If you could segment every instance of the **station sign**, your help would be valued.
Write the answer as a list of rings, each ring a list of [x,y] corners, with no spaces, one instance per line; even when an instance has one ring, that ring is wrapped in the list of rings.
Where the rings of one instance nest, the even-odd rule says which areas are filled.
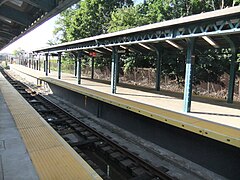
[[[89,55],[92,57],[96,57],[97,55],[97,53],[95,52],[89,52]]]

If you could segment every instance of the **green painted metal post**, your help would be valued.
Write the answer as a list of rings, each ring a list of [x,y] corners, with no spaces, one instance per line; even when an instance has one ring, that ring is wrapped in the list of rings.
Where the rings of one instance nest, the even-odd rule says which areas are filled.
[[[49,61],[48,59],[49,63],[49,67],[48,68],[50,74],[51,72],[51,67],[50,56],[49,57]]]
[[[37,70],[41,71],[41,62],[40,55],[38,60],[39,62],[39,69]]]
[[[235,82],[236,72],[237,55],[237,52],[235,47],[232,47],[231,50],[232,50],[232,54],[230,68],[230,76],[228,88],[228,94],[227,103],[233,103],[234,89]]]
[[[192,37],[191,39],[187,39],[187,49],[186,66],[185,79],[184,96],[184,105],[183,110],[185,113],[190,112],[191,108],[192,91],[192,87],[193,71],[193,67],[195,62],[194,50],[194,40]]]
[[[45,75],[48,76],[48,53],[46,53],[45,56],[46,60],[45,58]]]
[[[230,44],[231,52],[232,52],[230,68],[230,77],[228,87],[228,92],[227,103],[233,103],[234,89],[236,73],[237,56],[237,49],[235,43],[233,39],[227,36],[223,36],[226,41]]]
[[[81,52],[78,52],[77,57],[77,83],[80,84],[81,84],[81,64],[82,60],[81,62],[82,56]]]
[[[163,53],[159,48],[154,49],[156,50],[156,56],[157,54],[156,60],[157,64],[156,62],[156,87],[155,87],[157,91],[160,91],[161,73],[161,65]]]
[[[63,53],[59,52],[58,55],[58,79],[61,79],[61,63],[62,65],[61,58],[61,54]]]
[[[117,72],[117,68],[118,58],[117,47],[113,47],[112,54],[112,59],[111,74],[111,91],[114,95],[116,92],[116,86],[117,80],[116,80],[117,78],[117,74],[116,76]]]
[[[92,59],[91,66],[91,79],[94,79],[94,57],[92,57],[91,61]]]
[[[117,65],[116,70],[116,83],[118,84],[119,83],[119,79],[120,67],[120,56],[122,56],[118,54],[117,64],[115,65]]]
[[[46,71],[46,60],[44,60],[44,66],[43,64],[44,70],[45,73]]]
[[[77,76],[77,67],[78,67],[77,63],[78,59],[77,61],[78,55],[76,53],[75,57],[74,68],[74,74],[76,78]]]

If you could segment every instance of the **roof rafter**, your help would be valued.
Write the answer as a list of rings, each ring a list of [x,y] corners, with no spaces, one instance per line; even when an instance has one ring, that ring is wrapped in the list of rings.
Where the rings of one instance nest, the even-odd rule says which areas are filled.
[[[8,32],[9,31],[5,31],[0,29],[1,37],[7,37],[12,38],[16,36],[16,34]]]
[[[0,0],[0,6],[6,2],[9,0]]]
[[[43,10],[47,12],[49,12],[55,5],[55,0],[40,0],[42,1],[36,0],[22,0],[25,2],[33,6]]]
[[[19,24],[25,26],[29,26],[27,25],[31,24],[31,20],[32,20],[31,16],[30,16],[25,13],[19,11],[8,6],[4,5],[3,5],[1,6],[0,7],[0,16],[1,16],[11,21],[13,21]]]
[[[65,43],[35,50],[35,52],[55,51],[59,51],[71,49],[75,47],[79,50],[84,50],[98,48],[110,47],[119,46],[128,47],[130,46],[135,47],[135,52],[137,52],[136,49],[140,49],[140,46],[142,46],[143,50],[147,50],[146,44],[148,44],[165,42],[169,44],[174,48],[181,50],[183,50],[182,44],[178,44],[178,40],[183,40],[189,38],[208,36],[219,36],[221,37],[227,34],[232,35],[240,33],[240,6],[233,7],[224,9],[185,17],[162,22],[153,24],[146,25],[130,29],[120,31],[112,33],[95,36],[70,42]],[[142,45],[146,45],[144,47]],[[208,46],[212,47],[211,45]]]
[[[13,37],[8,35],[9,34],[2,33],[0,38],[8,41]],[[0,30],[0,32],[1,32],[1,31]]]

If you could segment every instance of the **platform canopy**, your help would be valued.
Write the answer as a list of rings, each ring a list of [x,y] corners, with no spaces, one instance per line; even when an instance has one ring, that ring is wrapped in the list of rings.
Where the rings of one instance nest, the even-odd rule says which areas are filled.
[[[0,0],[0,50],[4,48],[29,32],[43,23],[52,17],[56,15],[68,7],[79,1],[80,0],[23,0]]]
[[[33,52],[39,53],[50,52],[57,52],[83,50],[87,50],[89,49],[98,53],[111,53],[109,47],[118,46],[122,50],[127,49],[131,51],[139,52],[154,51],[154,47],[160,44],[164,48],[171,50],[187,50],[187,38],[196,38],[196,48],[201,49],[212,48],[229,47],[229,37],[239,48],[240,40],[240,6],[230,8],[204,13],[162,22],[143,26],[121,31],[87,38],[48,47],[37,49]]]
[[[231,49],[231,54],[230,77],[228,89],[228,95],[227,102],[232,103],[233,99],[235,79],[237,59],[237,55],[239,51],[240,43],[240,6],[233,7],[214,11],[166,21],[134,28],[112,33],[95,36],[61,44],[38,49],[35,50],[34,53],[44,53],[46,57],[46,68],[47,70],[48,58],[49,53],[53,53],[57,52],[59,55],[59,62],[61,62],[61,52],[70,52],[77,51],[78,56],[77,73],[78,85],[81,81],[81,56],[84,54],[98,53],[104,55],[112,55],[111,82],[111,89],[112,93],[116,93],[116,86],[118,79],[118,69],[119,53],[132,51],[138,53],[155,52],[156,54],[157,65],[156,70],[156,90],[160,91],[161,67],[161,62],[164,61],[162,50],[172,51],[171,54],[177,54],[178,51],[183,51],[186,55],[185,79],[183,112],[190,112],[192,92],[192,83],[194,68],[196,51],[200,52],[204,52],[204,50],[212,49],[225,48]]]

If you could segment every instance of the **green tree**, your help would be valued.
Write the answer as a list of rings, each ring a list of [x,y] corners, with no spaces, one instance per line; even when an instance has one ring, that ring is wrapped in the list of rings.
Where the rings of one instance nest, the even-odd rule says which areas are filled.
[[[146,15],[145,17],[145,12],[141,10],[145,9],[144,8],[142,4],[141,5],[126,7],[124,7],[116,9],[116,11],[112,12],[111,17],[111,19],[109,23],[108,32],[113,32],[131,28],[147,24],[149,23],[149,20]]]
[[[69,29],[73,28],[72,27],[72,23],[73,17],[76,13],[76,12],[79,7],[80,6],[77,5],[73,6],[60,13],[60,15],[55,23],[55,28],[53,32],[55,36],[55,38],[54,39],[49,41],[49,43],[54,44],[56,44],[66,42],[71,40],[68,33]]]
[[[59,37],[60,42],[70,41],[79,39],[96,35],[102,34],[107,32],[108,24],[110,20],[110,16],[113,10],[119,7],[128,6],[133,4],[132,0],[85,0],[79,2],[79,4],[72,7],[63,12],[57,22],[57,26],[55,30],[55,34],[60,34],[61,39]]]

